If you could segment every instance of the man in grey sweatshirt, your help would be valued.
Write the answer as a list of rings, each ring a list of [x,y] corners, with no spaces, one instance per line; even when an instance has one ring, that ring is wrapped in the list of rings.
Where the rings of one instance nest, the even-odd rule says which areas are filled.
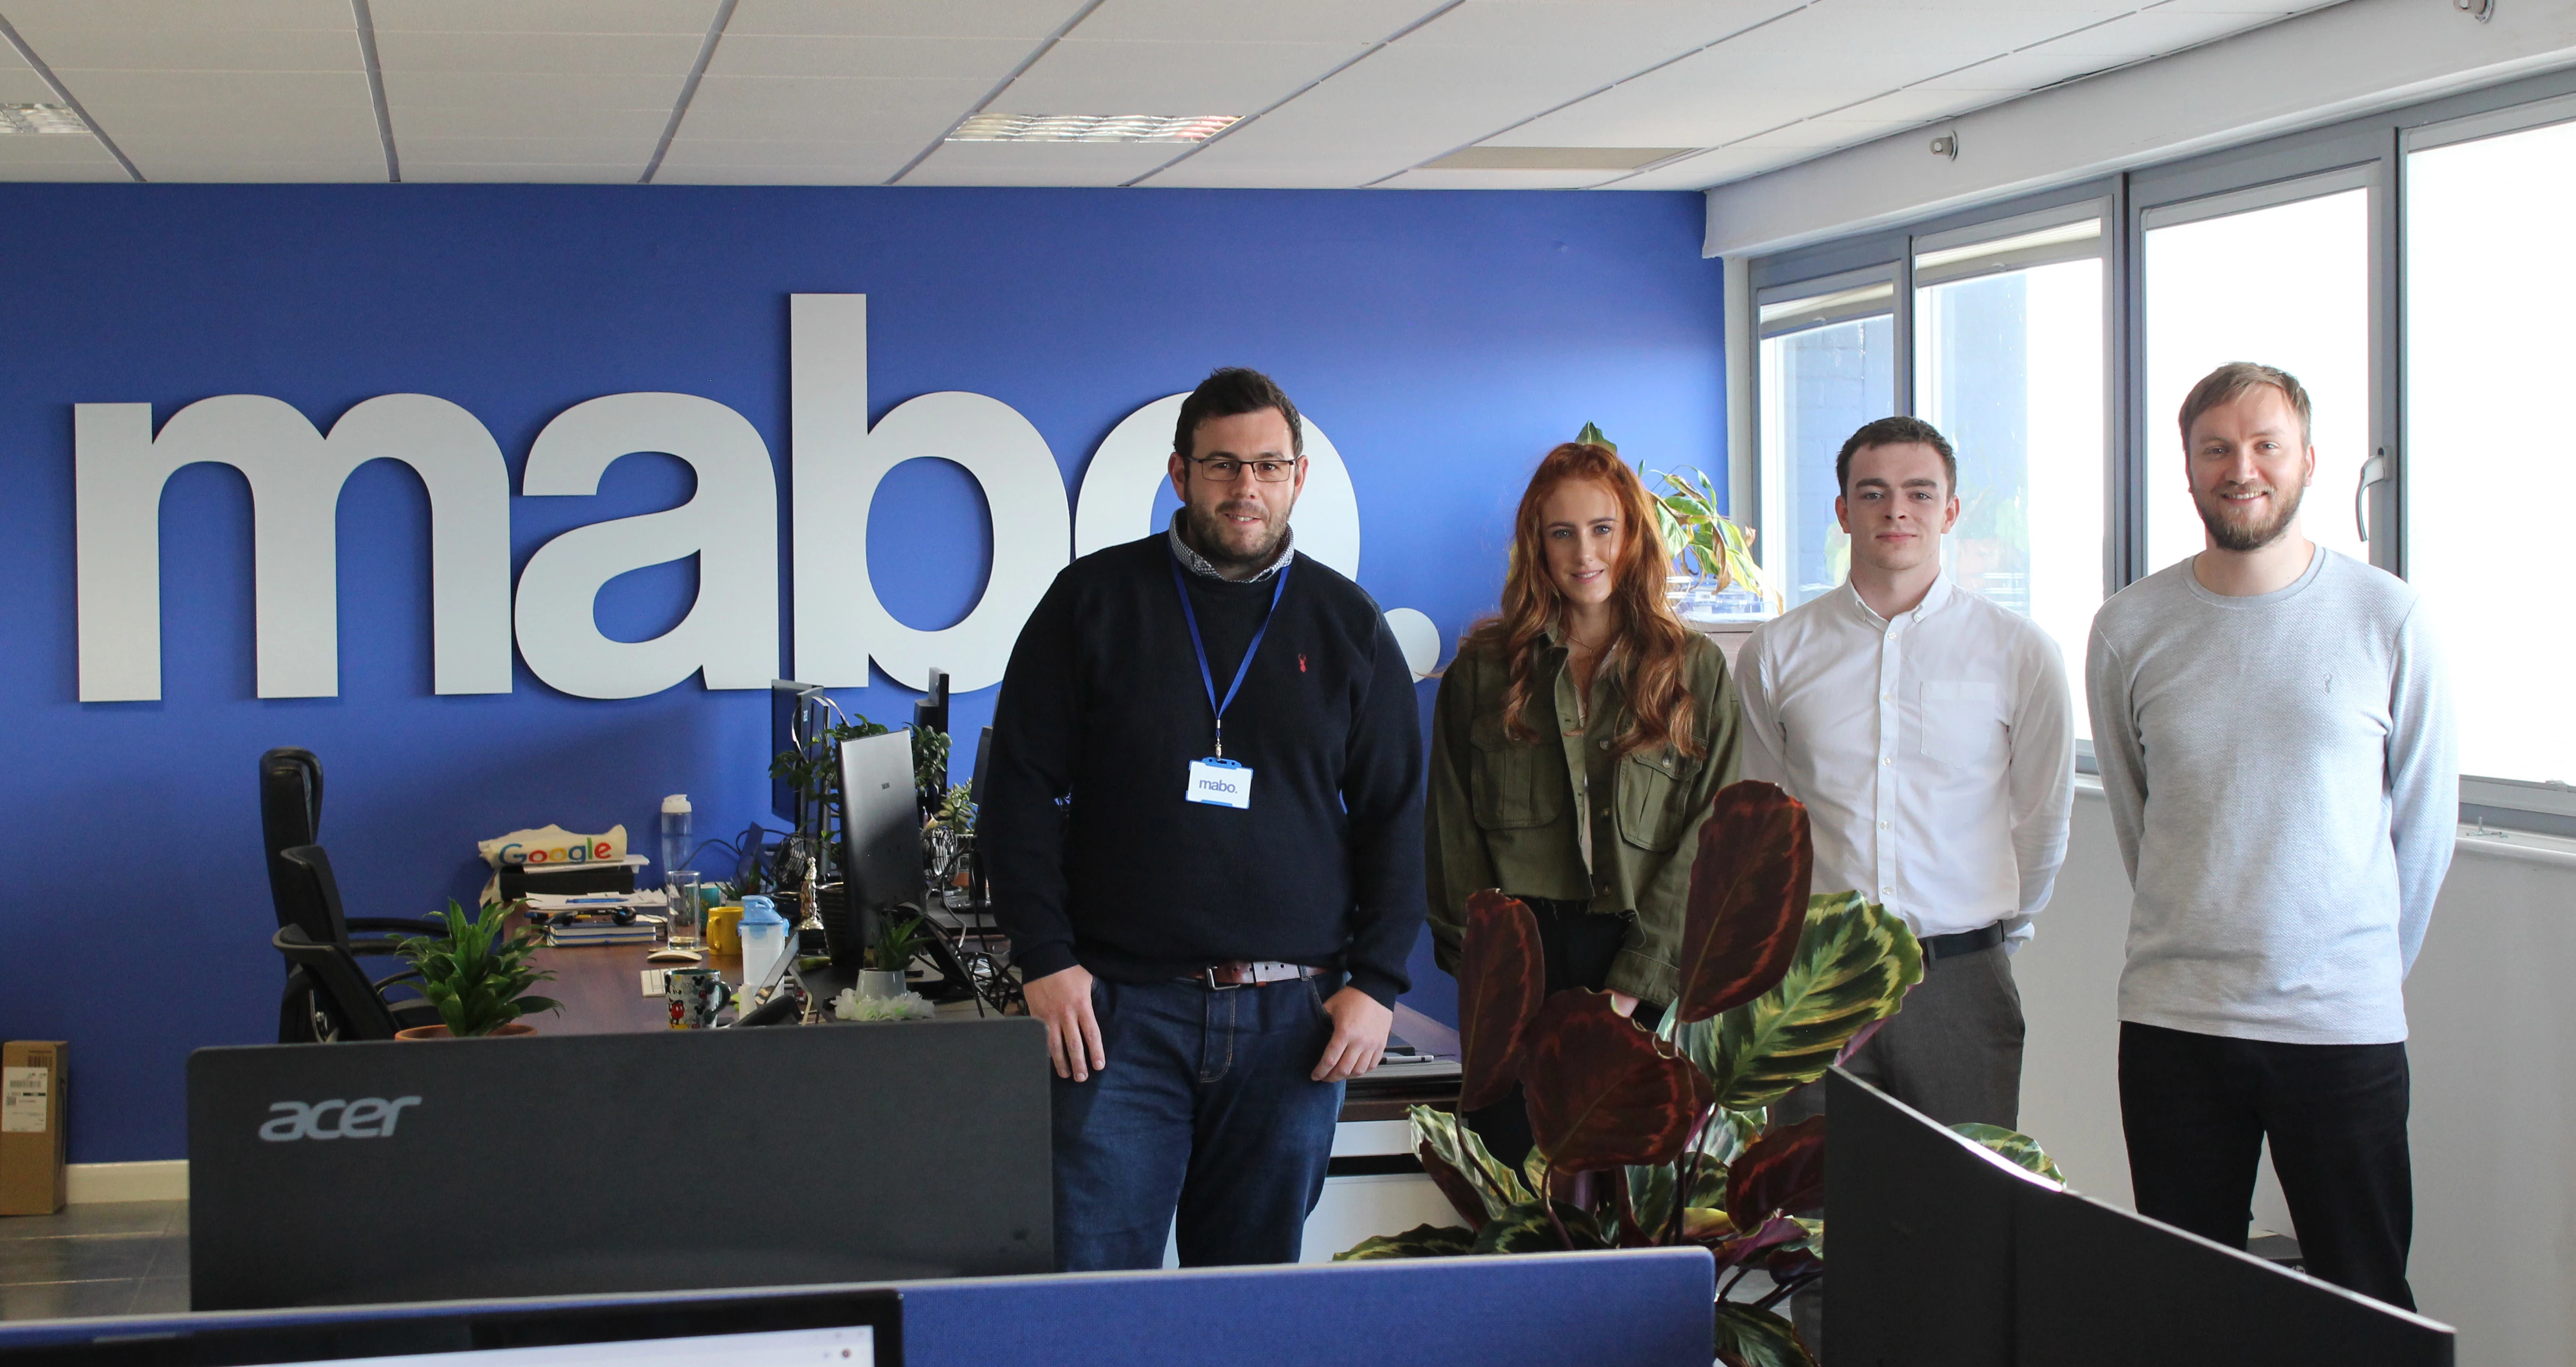
[[[2088,697],[2101,776],[2134,895],[2121,998],[2120,1091],[2138,1211],[2233,1247],[2245,1247],[2259,1154],[2267,1137],[2309,1272],[2360,1293],[2412,1309],[2405,1271],[2412,1219],[2403,979],[2418,951],[2457,836],[2457,764],[2447,684],[2414,591],[2392,575],[2310,543],[2299,531],[2298,504],[2315,471],[2308,397],[2293,377],[2269,367],[2233,362],[2200,381],[2180,410],[2190,490],[2206,528],[2206,550],[2124,589],[2096,615],[2088,655]]]

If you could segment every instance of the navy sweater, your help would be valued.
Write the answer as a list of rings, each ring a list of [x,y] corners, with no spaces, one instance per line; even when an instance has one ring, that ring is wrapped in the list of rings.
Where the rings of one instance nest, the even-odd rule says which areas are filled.
[[[1350,984],[1387,1005],[1409,986],[1406,962],[1424,918],[1421,749],[1414,678],[1376,603],[1352,581],[1300,553],[1242,689],[1226,712],[1225,755],[1254,771],[1248,811],[1184,801],[1189,762],[1212,754],[1213,716],[1173,580],[1173,561],[1164,533],[1082,557],[1060,574],[1017,638],[996,708],[988,794],[979,794],[978,833],[998,921],[1029,979],[1080,964],[1102,978],[1133,983],[1175,977],[1224,959],[1275,960],[1348,970]],[[1274,582],[1233,583],[1184,572],[1220,698],[1271,604]]]

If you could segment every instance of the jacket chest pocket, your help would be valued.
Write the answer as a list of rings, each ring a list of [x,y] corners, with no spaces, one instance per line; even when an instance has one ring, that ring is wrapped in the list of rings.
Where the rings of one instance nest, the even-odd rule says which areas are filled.
[[[1990,762],[2001,750],[2005,739],[1999,688],[1989,681],[1923,681],[1918,729],[1918,747],[1926,757],[1958,767],[1976,767]]]
[[[1629,845],[1659,851],[1673,849],[1690,826],[1691,812],[1686,809],[1692,779],[1696,776],[1697,762],[1686,760],[1677,751],[1668,749],[1634,752],[1617,763],[1615,779],[1618,832]]]
[[[1563,818],[1567,784],[1557,771],[1544,763],[1540,744],[1518,744],[1505,735],[1499,717],[1478,718],[1471,729],[1472,767],[1470,787],[1474,816],[1480,828],[1505,829],[1546,826]]]

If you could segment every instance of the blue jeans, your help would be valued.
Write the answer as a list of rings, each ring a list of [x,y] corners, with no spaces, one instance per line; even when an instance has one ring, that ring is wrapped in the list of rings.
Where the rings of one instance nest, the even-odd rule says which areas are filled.
[[[1180,1263],[1186,1267],[1296,1262],[1305,1221],[1322,1192],[1345,1087],[1309,1080],[1333,1031],[1322,1003],[1341,983],[1336,973],[1305,980],[1220,989],[1181,979],[1140,985],[1096,980],[1092,994],[1108,1064],[1084,1082],[1053,1080],[1055,1251],[1061,1271],[1160,1268],[1168,1230],[1176,1233]]]

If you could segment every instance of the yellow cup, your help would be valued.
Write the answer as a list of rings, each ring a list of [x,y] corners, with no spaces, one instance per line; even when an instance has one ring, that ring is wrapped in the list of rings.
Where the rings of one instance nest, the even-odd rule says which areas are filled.
[[[724,954],[739,954],[741,950],[739,927],[744,908],[738,904],[712,907],[706,912],[706,938],[708,946],[713,952]]]

